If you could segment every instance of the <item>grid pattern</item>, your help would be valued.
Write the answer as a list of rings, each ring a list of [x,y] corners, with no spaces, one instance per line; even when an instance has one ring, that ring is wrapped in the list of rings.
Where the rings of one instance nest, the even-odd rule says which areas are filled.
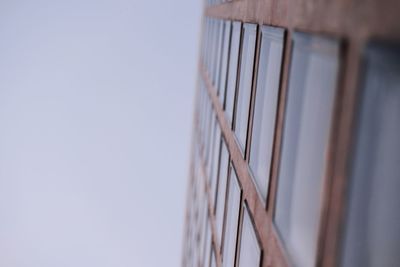
[[[356,4],[345,10],[337,10],[340,2],[334,1],[325,5],[313,0],[308,4],[309,10],[302,8],[303,2],[287,7],[288,1],[235,1],[228,3],[209,1],[205,14],[195,113],[191,169],[189,185],[183,260],[183,266],[392,266],[400,264],[396,251],[400,248],[400,214],[392,203],[400,203],[399,197],[382,187],[369,187],[369,194],[377,194],[381,199],[375,203],[360,203],[360,199],[368,195],[362,190],[356,190],[365,164],[365,143],[356,141],[365,139],[378,143],[383,142],[379,134],[364,136],[357,128],[380,126],[385,133],[395,131],[400,125],[399,120],[380,124],[376,117],[390,112],[400,118],[400,57],[399,46],[382,42],[373,42],[373,35],[387,36],[388,40],[398,39],[400,34],[389,8],[399,4],[386,0],[376,8],[374,0],[359,8]],[[382,170],[388,184],[399,189],[399,164],[374,158],[369,160],[372,170]],[[372,220],[375,226],[361,231],[370,238],[359,247],[360,230],[355,229],[361,220],[352,215],[362,211],[360,219],[369,220],[368,210],[387,206],[380,222]],[[385,149],[369,148],[368,153],[400,160],[398,139],[387,133]],[[395,236],[391,241],[379,239],[380,230],[385,224]],[[378,100],[370,92],[381,91],[388,87],[395,102],[387,100],[385,92]],[[387,253],[378,252],[366,253],[377,246],[384,247]],[[375,16],[385,11],[388,19],[380,22]],[[367,179],[372,183],[381,177],[376,173]],[[337,20],[350,14],[344,23],[336,24]],[[387,102],[392,102],[390,111],[383,109]],[[331,13],[324,18],[319,15],[329,9]],[[259,10],[273,10],[275,15],[268,12],[260,14]],[[376,13],[365,14],[373,6]],[[361,24],[367,17],[368,23]]]

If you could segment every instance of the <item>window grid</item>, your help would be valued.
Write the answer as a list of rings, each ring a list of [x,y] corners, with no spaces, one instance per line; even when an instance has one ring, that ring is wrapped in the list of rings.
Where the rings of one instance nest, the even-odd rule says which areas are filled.
[[[205,15],[214,19],[227,19],[250,23],[265,22],[257,25],[272,25],[276,27],[281,27],[285,30],[279,88],[271,167],[270,184],[267,195],[267,199],[263,200],[257,191],[248,166],[248,150],[244,159],[229,121],[217,94],[218,85],[214,85],[205,65],[200,63],[200,77],[206,86],[197,90],[205,90],[207,101],[211,102],[212,110],[216,115],[218,124],[221,130],[221,135],[226,141],[231,163],[236,170],[238,179],[242,187],[242,196],[241,203],[247,202],[248,210],[254,221],[255,232],[259,235],[263,257],[262,266],[290,266],[290,259],[278,234],[273,221],[276,205],[277,182],[282,140],[282,132],[287,94],[292,45],[291,40],[296,28],[305,32],[315,34],[330,35],[341,38],[346,38],[346,51],[340,55],[339,77],[337,82],[338,86],[333,104],[333,118],[329,128],[328,153],[323,177],[321,222],[318,237],[318,246],[316,266],[337,266],[339,245],[338,237],[341,232],[341,222],[343,210],[345,206],[344,194],[347,176],[347,165],[350,152],[353,121],[358,89],[357,83],[360,66],[360,56],[369,38],[376,35],[382,36],[382,29],[386,29],[383,36],[399,36],[394,22],[389,20],[380,22],[378,16],[365,20],[362,12],[372,6],[378,9],[377,12],[382,14],[388,11],[384,4],[375,6],[373,0],[363,8],[355,5],[344,12],[339,8],[339,0],[313,7],[311,12],[301,7],[305,1],[269,1],[275,4],[257,1],[258,10],[271,10],[271,12],[254,12],[256,4],[245,1],[236,1],[221,4],[221,1],[208,1],[214,4],[205,8]],[[211,225],[212,239],[212,245],[216,258],[216,266],[222,266],[222,261],[219,241],[217,236],[213,211],[214,204],[211,199],[209,187],[206,183],[206,192],[208,196],[209,217]],[[251,137],[254,108],[254,86],[253,84],[250,106],[246,150]],[[207,144],[195,136],[194,153],[198,149],[202,150]],[[339,21],[346,17],[347,24],[331,26],[333,21]],[[207,169],[207,164],[200,155],[201,168]],[[256,44],[256,63],[258,61],[259,43]],[[195,113],[195,121],[199,120],[204,115]],[[194,132],[199,132],[202,128],[195,124]],[[322,17],[318,14],[327,14],[326,10],[331,10],[328,15]],[[286,15],[295,10],[294,16]],[[312,0],[310,6],[318,1]],[[359,23],[361,17],[365,23]],[[187,207],[191,207],[189,199]],[[203,177],[206,182],[208,177]],[[205,57],[204,61],[209,62]],[[235,114],[236,104],[233,113]]]

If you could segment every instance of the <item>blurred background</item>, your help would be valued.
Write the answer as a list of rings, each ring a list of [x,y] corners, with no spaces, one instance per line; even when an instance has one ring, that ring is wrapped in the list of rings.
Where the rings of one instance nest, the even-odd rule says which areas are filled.
[[[36,1],[0,0],[0,267],[95,266],[180,266],[190,145],[194,90],[195,89],[201,13],[201,1],[63,0],[40,0]]]

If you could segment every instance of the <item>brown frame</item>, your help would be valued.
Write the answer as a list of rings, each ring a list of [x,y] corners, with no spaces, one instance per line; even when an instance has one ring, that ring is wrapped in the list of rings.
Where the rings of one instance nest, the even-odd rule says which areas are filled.
[[[229,151],[231,168],[235,169],[242,190],[240,220],[243,215],[243,203],[246,203],[254,224],[255,230],[258,234],[263,256],[261,266],[291,266],[290,259],[273,223],[281,149],[285,107],[288,85],[293,33],[298,30],[309,33],[332,36],[342,41],[338,84],[336,93],[328,147],[328,155],[323,180],[323,200],[321,213],[316,266],[338,267],[339,237],[342,229],[343,211],[345,204],[344,192],[346,187],[352,133],[360,68],[361,54],[368,42],[374,39],[400,40],[400,24],[396,15],[400,7],[400,1],[392,0],[368,0],[364,1],[348,0],[339,1],[317,0],[238,0],[206,7],[203,15],[209,17],[284,28],[285,32],[275,129],[268,197],[263,200],[258,192],[249,169],[249,143],[251,139],[255,97],[254,92],[259,61],[260,31],[257,32],[256,47],[246,143],[243,154],[234,134],[238,80],[236,86],[233,116],[231,123],[227,120],[224,109],[204,65],[199,63],[200,78],[204,80],[221,132]],[[209,217],[211,221],[213,246],[219,246],[215,229],[214,203],[210,203],[209,195]],[[217,266],[221,266],[221,251],[215,250]],[[197,118],[199,114],[195,114],[195,123],[194,132],[198,131]],[[241,48],[239,55],[238,73],[240,69]],[[206,187],[207,195],[211,189]],[[243,32],[240,41],[242,47]],[[206,167],[202,161],[202,166],[206,171]]]

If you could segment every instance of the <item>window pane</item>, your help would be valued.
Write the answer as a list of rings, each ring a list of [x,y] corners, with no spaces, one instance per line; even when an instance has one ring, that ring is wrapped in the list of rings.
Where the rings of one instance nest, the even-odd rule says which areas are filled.
[[[237,73],[238,65],[239,54],[241,34],[241,22],[232,22],[232,32],[230,50],[229,62],[228,73],[226,98],[225,107],[226,115],[229,122],[232,122],[234,102],[236,86]]]
[[[215,84],[214,84],[217,91],[216,93],[219,94],[219,85],[221,62],[222,51],[224,34],[224,26],[225,24],[223,20],[218,20],[218,37],[217,44],[216,63],[215,80]]]
[[[267,198],[268,187],[274,137],[276,114],[278,98],[280,75],[283,45],[283,37],[284,31],[281,29],[264,26],[261,29],[261,43],[256,92],[252,135],[249,164],[256,182],[258,189],[265,201]]]
[[[204,249],[204,266],[209,266],[210,262],[210,257],[212,246],[212,234],[210,222],[208,220],[207,227],[207,232]]]
[[[217,230],[218,240],[221,244],[222,229],[225,204],[226,191],[227,183],[227,179],[229,164],[229,154],[225,143],[223,140],[222,145],[220,164],[219,176],[217,192],[216,215],[216,226]]]
[[[212,203],[214,203],[214,198],[216,193],[218,173],[220,152],[221,146],[221,131],[218,123],[216,120],[216,139],[214,142],[213,148],[212,165],[212,169],[210,173],[211,193]]]
[[[400,266],[400,215],[399,211],[400,203],[400,140],[399,136],[400,128],[400,50],[375,46],[368,49],[366,60],[366,69],[363,92],[361,91],[359,120],[355,138],[354,156],[350,179],[349,202],[346,225],[347,229],[344,241],[342,266],[355,266],[378,267]]]
[[[223,249],[223,266],[229,267],[234,266],[235,255],[236,249],[237,236],[238,226],[240,207],[241,195],[241,191],[240,187],[238,183],[237,177],[233,167],[231,167],[227,200],[226,211],[225,232],[224,236]]]
[[[237,100],[235,124],[235,133],[238,139],[240,146],[244,152],[246,142],[248,121],[250,102],[252,82],[254,63],[255,51],[256,40],[257,34],[257,25],[253,24],[244,24],[244,34],[241,57],[240,69],[239,88],[237,92],[238,95]]]
[[[244,210],[242,230],[240,243],[239,258],[239,267],[259,267],[261,259],[261,251],[260,246],[257,239],[254,228],[252,223],[246,206],[245,206]]]
[[[317,238],[321,206],[322,180],[327,152],[329,135],[336,84],[338,65],[338,43],[333,40],[298,33],[294,35],[294,40],[284,127],[282,148],[282,152],[278,182],[277,203],[275,221],[280,234],[296,266],[315,266]]]
[[[228,58],[230,46],[231,30],[231,21],[227,21],[223,23],[225,23],[224,34],[223,44],[221,68],[219,86],[219,98],[222,104],[224,103],[226,86],[226,82],[228,65],[229,58]]]
[[[212,254],[211,257],[211,265],[209,266],[214,267],[215,267],[217,266],[215,253],[214,249],[212,249],[211,254]]]
[[[210,71],[209,76],[210,74],[211,81],[214,86],[215,82],[215,77],[216,67],[217,49],[218,31],[218,20],[216,19],[212,19],[213,23],[212,25],[213,29],[211,54]]]
[[[206,159],[207,171],[207,175],[210,179],[211,164],[212,160],[212,154],[215,137],[216,120],[216,116],[213,110],[212,105],[210,102],[210,120],[209,124],[208,135],[206,143]]]

